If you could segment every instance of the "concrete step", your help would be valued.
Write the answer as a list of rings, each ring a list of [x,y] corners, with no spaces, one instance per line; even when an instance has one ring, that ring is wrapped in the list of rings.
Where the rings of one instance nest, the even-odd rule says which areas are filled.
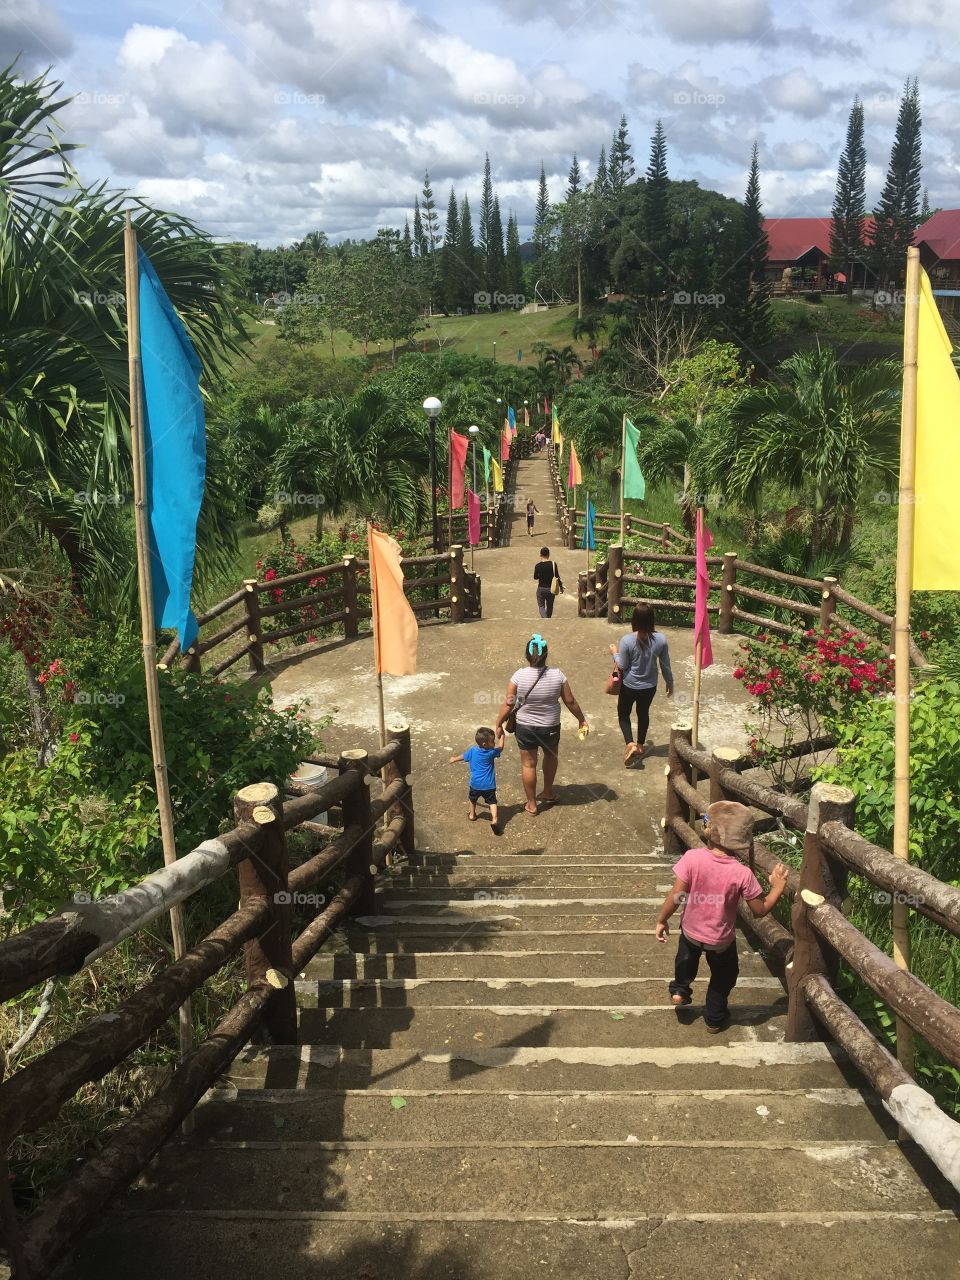
[[[607,903],[630,904],[637,902],[659,905],[673,882],[657,872],[597,881],[594,877],[588,885],[580,881],[560,885],[554,880],[541,877],[532,883],[522,876],[486,881],[472,878],[445,885],[433,884],[418,886],[386,886],[377,893],[377,911],[409,910],[421,905],[446,906],[451,910],[460,910],[464,904],[472,910],[490,903],[504,903],[508,905]]]
[[[476,978],[533,980],[537,978],[600,978],[626,970],[646,980],[667,981],[673,972],[675,947],[659,947],[655,952],[649,947],[640,955],[640,943],[635,938],[628,946],[604,950],[605,939],[593,935],[564,950],[564,938],[543,939],[539,950],[534,939],[527,950],[470,950],[457,945],[448,949],[434,939],[422,939],[422,950],[402,950],[407,940],[394,940],[396,948],[393,952],[381,946],[377,951],[320,954],[309,963],[305,972],[310,979],[391,978]],[[772,976],[761,955],[744,948],[740,953],[741,982],[750,974]],[[366,943],[372,947],[385,942],[380,937]],[[512,935],[518,946],[526,939]]]
[[[460,1089],[504,1092],[568,1090],[613,1091],[750,1088],[755,1090],[794,1089],[812,1090],[860,1085],[861,1079],[839,1051],[821,1042],[787,1044],[781,1041],[739,1040],[733,1045],[725,1034],[670,1047],[528,1046],[493,1047],[476,1042],[458,1049],[440,1044],[429,1048],[345,1049],[335,1045],[274,1046],[242,1050],[226,1075],[238,1088],[271,1088],[315,1090],[362,1089],[389,1085],[391,1089]]]
[[[599,888],[600,893],[592,896],[612,896],[609,891],[619,891],[623,895],[630,893],[639,884],[652,887],[664,885],[663,893],[673,884],[670,868],[653,869],[639,868],[628,871],[614,871],[601,874],[594,874],[559,871],[555,874],[534,868],[528,871],[507,869],[488,874],[473,870],[461,872],[441,873],[434,875],[394,876],[384,881],[382,890],[385,895],[394,896],[409,892],[412,897],[424,897],[423,890],[446,891],[453,894],[462,890],[495,889],[509,893],[515,888],[528,892],[530,888],[540,888],[545,892],[554,889],[586,890]]]
[[[451,1143],[398,1142],[374,1144],[306,1141],[283,1136],[260,1142],[197,1143],[189,1140],[169,1142],[131,1189],[126,1201],[133,1208],[256,1212],[261,1209],[373,1213],[386,1207],[385,1200],[402,1201],[404,1213],[437,1213],[459,1208],[475,1213],[552,1213],[576,1216],[627,1217],[640,1204],[646,1214],[729,1213],[732,1187],[738,1202],[756,1212],[797,1211],[923,1211],[932,1208],[930,1191],[894,1142],[790,1142],[742,1137],[729,1142],[706,1139],[597,1143],[590,1141],[553,1144],[504,1139],[466,1144],[461,1136]]]
[[[488,1091],[371,1089],[359,1092],[238,1088],[226,1082],[210,1092],[196,1113],[196,1139],[271,1140],[286,1134],[299,1140],[322,1140],[454,1142],[468,1135],[479,1141],[509,1136],[514,1141],[556,1141],[588,1138],[595,1141],[625,1142],[632,1136],[647,1140],[700,1137],[733,1142],[739,1138],[778,1141],[883,1141],[896,1136],[896,1127],[876,1100],[850,1088],[787,1091],[746,1089],[628,1092],[532,1092],[501,1094]]]
[[[303,1007],[348,1008],[432,1007],[506,1004],[574,1006],[599,1002],[606,1006],[667,1004],[666,980],[661,977],[636,978],[631,976],[564,978],[429,978],[350,980],[301,980],[296,983],[298,1001]],[[766,975],[742,977],[734,991],[734,998],[745,1003],[773,1004],[784,997],[784,987],[778,978]]]
[[[641,899],[600,901],[591,906],[572,902],[567,906],[557,906],[556,902],[528,902],[465,901],[447,906],[427,901],[412,903],[378,903],[376,914],[355,916],[351,922],[354,927],[383,930],[400,926],[449,934],[466,928],[492,933],[520,930],[565,934],[586,931],[629,930],[647,925],[651,932],[662,896],[645,901]]]
[[[617,1047],[655,1046],[660,1048],[704,1044],[719,1038],[726,1046],[783,1039],[786,1022],[786,996],[756,1004],[758,993],[745,990],[731,996],[731,1026],[718,1037],[707,1031],[698,1004],[678,1013],[664,995],[646,1005],[500,1005],[444,1007],[352,1009],[299,1008],[301,1042],[370,1049],[441,1045],[447,1048],[467,1048],[478,1043],[486,1046]]]
[[[501,868],[507,870],[520,869],[615,870],[622,868],[641,868],[646,866],[670,868],[677,859],[665,858],[662,851],[636,852],[624,854],[601,852],[578,854],[574,853],[542,854],[514,853],[495,851],[487,853],[440,855],[422,854],[399,865],[398,870],[408,873],[431,873],[440,871]]]
[[[716,1215],[630,1211],[620,1219],[592,1218],[577,1220],[569,1215],[503,1213],[486,1217],[470,1213],[418,1218],[405,1214],[383,1187],[384,1208],[363,1216],[261,1209],[254,1213],[117,1213],[79,1245],[69,1271],[74,1280],[108,1280],[115,1276],[136,1276],[138,1280],[170,1280],[171,1275],[216,1280],[277,1275],[289,1280],[475,1280],[529,1280],[533,1275],[598,1280],[702,1280],[706,1273],[720,1280],[766,1280],[788,1274],[795,1280],[835,1276],[921,1275],[927,1280],[956,1280],[960,1229],[952,1213],[931,1208],[919,1211],[794,1212],[787,1187],[782,1188],[782,1208],[772,1213],[752,1213],[729,1206]]]

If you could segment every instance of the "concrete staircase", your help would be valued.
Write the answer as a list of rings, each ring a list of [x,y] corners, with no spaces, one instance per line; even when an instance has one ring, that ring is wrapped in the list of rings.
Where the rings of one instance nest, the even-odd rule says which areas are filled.
[[[654,910],[672,876],[662,853],[503,854],[483,830],[474,855],[422,854],[383,889],[376,915],[356,920],[335,953],[318,956],[299,982],[303,1047],[245,1050],[222,1085],[198,1109],[194,1136],[168,1144],[126,1199],[80,1247],[66,1274],[87,1278],[235,1280],[247,1276],[516,1280],[532,1277],[754,1277],[921,1274],[930,1280],[957,1276],[960,1242],[953,1196],[921,1156],[896,1145],[893,1128],[842,1061],[823,1045],[784,1043],[784,988],[744,938],[731,1029],[719,1036],[707,1035],[697,1005],[678,1014],[669,1004],[665,984],[675,950],[652,936]]]

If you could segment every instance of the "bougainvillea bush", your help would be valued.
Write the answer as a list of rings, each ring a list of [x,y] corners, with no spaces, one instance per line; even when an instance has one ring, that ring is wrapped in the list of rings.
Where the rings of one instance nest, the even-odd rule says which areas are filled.
[[[812,756],[783,759],[784,751],[805,741],[824,736],[837,737],[841,727],[849,722],[858,703],[891,693],[893,686],[893,663],[878,642],[862,638],[855,633],[834,627],[783,638],[763,633],[742,643],[743,659],[732,674],[756,700],[756,711],[747,724],[754,761],[769,770],[777,785],[793,791],[809,771]]]

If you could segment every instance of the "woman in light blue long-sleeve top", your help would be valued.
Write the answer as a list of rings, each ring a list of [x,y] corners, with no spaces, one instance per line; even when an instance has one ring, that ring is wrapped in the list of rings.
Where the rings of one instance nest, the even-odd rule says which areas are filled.
[[[618,697],[618,719],[626,746],[624,764],[628,766],[642,757],[649,727],[650,709],[658,684],[658,666],[663,675],[667,696],[673,696],[674,683],[666,638],[655,629],[655,615],[651,605],[639,604],[634,608],[631,633],[622,637],[618,646],[609,646],[621,673],[621,685]],[[631,715],[635,706],[637,713],[638,724],[637,741],[633,739]]]

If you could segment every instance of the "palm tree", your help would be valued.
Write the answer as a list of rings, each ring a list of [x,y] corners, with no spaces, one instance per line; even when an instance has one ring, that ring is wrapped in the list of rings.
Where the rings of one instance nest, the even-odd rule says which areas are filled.
[[[896,361],[884,360],[850,369],[841,367],[832,348],[797,353],[778,367],[778,380],[749,391],[730,411],[728,425],[705,442],[700,462],[709,485],[758,509],[763,488],[773,482],[785,485],[810,512],[810,544],[815,557],[825,548],[847,549],[852,536],[856,505],[868,480],[893,481],[898,467],[901,368]]]

